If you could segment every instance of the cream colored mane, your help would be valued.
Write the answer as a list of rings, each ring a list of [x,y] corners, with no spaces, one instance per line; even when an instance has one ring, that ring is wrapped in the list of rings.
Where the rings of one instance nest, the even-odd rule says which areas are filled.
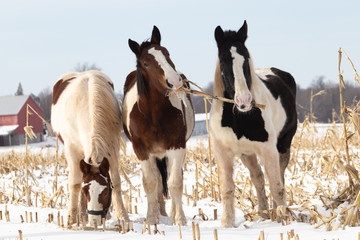
[[[122,125],[119,106],[110,83],[112,84],[111,80],[105,75],[97,71],[87,71],[96,76],[93,77],[103,80],[89,83],[89,107],[91,131],[91,152],[88,157],[89,157],[96,162],[101,162],[103,157],[107,157],[109,160],[110,154],[117,159],[119,154],[120,140],[120,133],[122,129]]]
[[[215,75],[214,83],[214,87],[213,92],[215,96],[218,96],[223,97],[224,91],[224,87],[222,79],[220,66],[219,59],[217,61]]]

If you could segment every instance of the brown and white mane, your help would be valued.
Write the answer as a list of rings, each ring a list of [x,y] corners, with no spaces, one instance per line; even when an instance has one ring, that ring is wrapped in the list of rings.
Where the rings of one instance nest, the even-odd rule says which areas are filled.
[[[141,163],[144,189],[147,195],[148,203],[147,222],[154,224],[159,221],[159,214],[166,216],[164,200],[162,194],[167,195],[167,189],[169,189],[172,200],[170,216],[174,218],[175,223],[183,225],[186,221],[182,206],[182,195],[183,181],[182,170],[186,153],[186,142],[191,136],[194,126],[194,113],[190,96],[182,92],[172,94],[184,84],[185,76],[177,71],[166,48],[160,45],[161,36],[159,30],[154,25],[151,40],[140,44],[129,39],[129,46],[136,56],[137,60],[137,69],[128,75],[124,88],[123,116],[125,133],[132,143],[134,151]]]

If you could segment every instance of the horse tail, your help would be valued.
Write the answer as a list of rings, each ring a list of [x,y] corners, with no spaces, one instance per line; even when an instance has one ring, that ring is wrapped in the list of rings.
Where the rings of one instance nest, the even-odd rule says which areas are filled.
[[[166,198],[168,195],[167,177],[167,158],[165,157],[161,159],[157,158],[156,159],[156,164],[158,169],[159,169],[161,177],[162,177],[163,193],[163,194]]]
[[[91,70],[86,72],[88,76],[89,100],[89,117],[91,129],[90,132],[90,152],[89,157],[92,159],[87,159],[92,165],[99,165],[102,161],[104,157],[118,159],[120,143],[120,134],[122,129],[122,125],[119,104],[113,90],[113,83],[106,75],[99,71]]]

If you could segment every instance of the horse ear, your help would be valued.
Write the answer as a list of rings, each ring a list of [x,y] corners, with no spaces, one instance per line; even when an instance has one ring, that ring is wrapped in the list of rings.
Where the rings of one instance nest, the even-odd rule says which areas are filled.
[[[154,25],[151,38],[151,42],[152,44],[156,44],[160,45],[161,39],[161,37],[159,29]]]
[[[83,174],[86,175],[90,172],[91,165],[87,164],[83,159],[80,161],[80,169]]]
[[[248,29],[247,28],[247,24],[246,20],[245,20],[242,27],[241,27],[237,33],[238,39],[239,37],[240,42],[244,44],[246,39],[247,39],[247,33]]]
[[[129,38],[128,42],[130,49],[134,52],[136,56],[139,56],[140,52],[140,45],[136,42],[130,39]]]
[[[224,33],[223,29],[219,26],[217,26],[215,30],[215,34],[214,32],[216,42],[217,42],[218,47],[220,47],[224,42]]]
[[[100,171],[101,174],[105,176],[108,174],[109,168],[109,162],[107,158],[103,158],[103,160],[99,167]]]

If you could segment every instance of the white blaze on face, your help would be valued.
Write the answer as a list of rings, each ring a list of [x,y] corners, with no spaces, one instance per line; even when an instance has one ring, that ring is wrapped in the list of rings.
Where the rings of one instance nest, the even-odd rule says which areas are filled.
[[[88,207],[87,205],[88,210],[92,210],[99,211],[103,210],[103,205],[99,203],[98,198],[98,197],[102,191],[106,188],[106,186],[100,185],[97,181],[93,180],[89,182],[90,185],[89,190],[90,200],[88,203]]]
[[[175,70],[168,62],[166,58],[160,50],[156,50],[155,47],[153,47],[148,50],[148,53],[154,56],[155,60],[156,60],[163,71],[165,76],[165,80],[170,84],[172,85],[172,88],[170,89],[176,90],[183,86],[183,82],[180,76]]]
[[[244,74],[243,69],[243,65],[245,60],[244,57],[237,53],[237,48],[233,46],[230,49],[231,55],[233,59],[233,67],[234,79],[235,93],[234,100],[239,110],[245,112],[245,111],[249,111],[251,108],[252,95],[248,88]]]
[[[101,204],[99,202],[98,198],[100,194],[106,187],[107,186],[100,185],[97,181],[93,180],[86,185],[90,185],[89,190],[90,200],[87,205],[87,209],[91,211],[102,211],[104,206]],[[95,220],[98,226],[101,225],[101,215],[95,215],[89,214],[89,222],[92,227],[94,223]]]

